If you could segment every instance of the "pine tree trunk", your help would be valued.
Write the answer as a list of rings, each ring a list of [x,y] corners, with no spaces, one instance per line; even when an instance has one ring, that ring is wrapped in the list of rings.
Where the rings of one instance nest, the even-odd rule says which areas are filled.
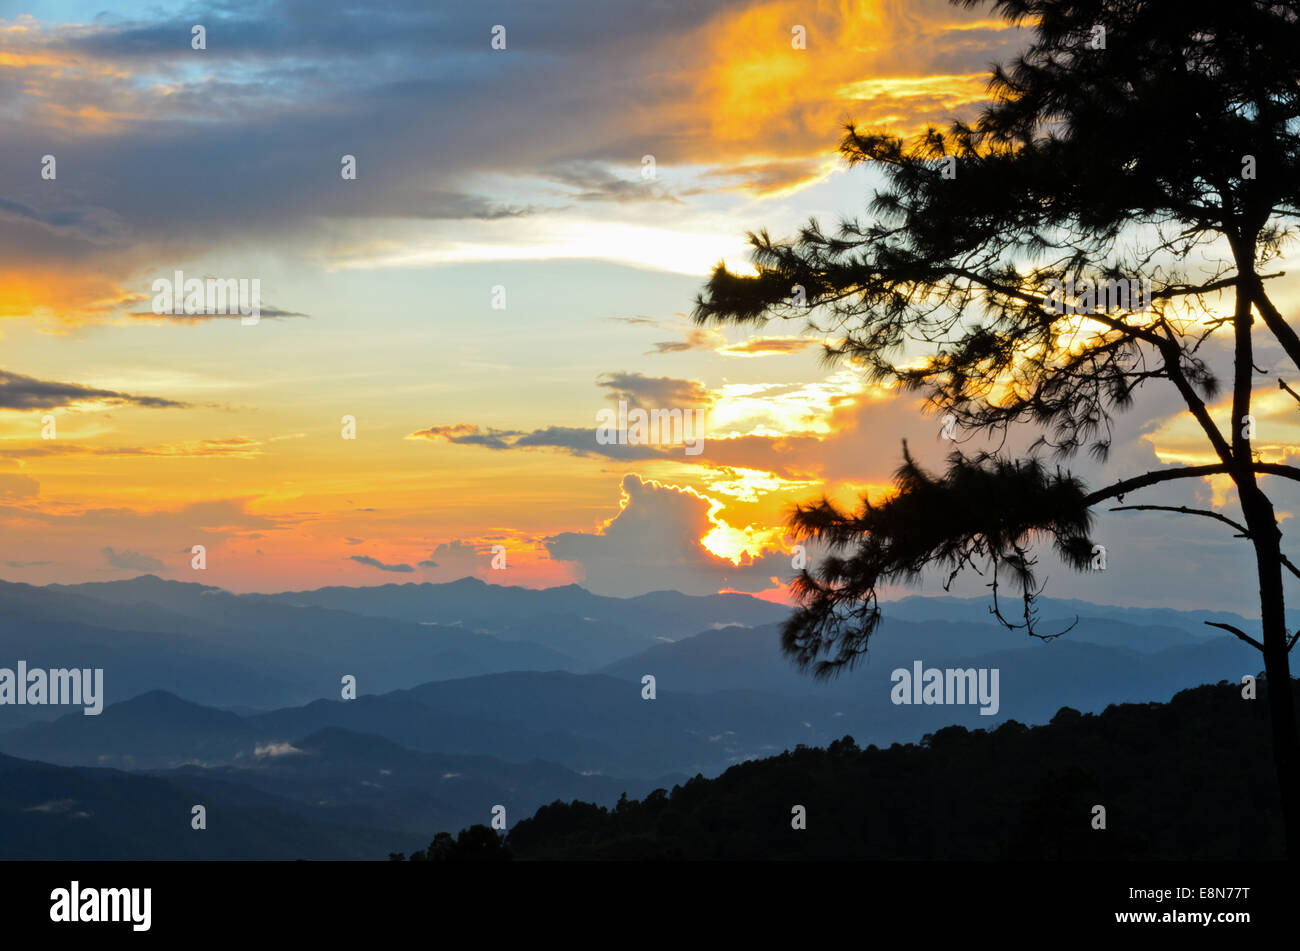
[[[1255,547],[1260,588],[1265,670],[1267,678],[1267,692],[1273,739],[1273,753],[1279,786],[1288,858],[1300,861],[1300,734],[1297,725],[1287,646],[1289,635],[1286,624],[1280,544],[1280,535],[1271,505],[1263,495],[1257,491],[1242,493],[1242,508]]]
[[[1289,666],[1288,641],[1282,571],[1281,534],[1271,502],[1257,484],[1254,474],[1244,467],[1234,474],[1243,514],[1256,555],[1261,604],[1262,639],[1275,767],[1277,774],[1288,858],[1300,861],[1300,742]],[[1257,227],[1231,244],[1245,286],[1238,293],[1234,327],[1236,342],[1232,433],[1234,458],[1243,465],[1253,457],[1250,445],[1240,427],[1249,409],[1253,385],[1252,302],[1259,306],[1267,322],[1270,311],[1276,314],[1254,269]]]

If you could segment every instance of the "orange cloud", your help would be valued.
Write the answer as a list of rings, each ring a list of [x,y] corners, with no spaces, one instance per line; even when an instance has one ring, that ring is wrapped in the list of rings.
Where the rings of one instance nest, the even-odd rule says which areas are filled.
[[[1287,463],[1300,456],[1300,412],[1294,399],[1280,389],[1263,387],[1255,390],[1252,396],[1252,413],[1255,429],[1251,444],[1261,461]],[[1152,445],[1157,458],[1165,464],[1200,465],[1218,463],[1218,457],[1210,447],[1200,426],[1185,412],[1179,412],[1163,421],[1143,438]],[[1231,398],[1226,398],[1207,408],[1224,436],[1230,436],[1234,423],[1231,419]],[[1216,506],[1223,495],[1223,488],[1231,482],[1220,480],[1215,487]]]
[[[786,336],[775,336],[771,337],[757,337],[735,344],[719,347],[716,352],[729,356],[752,357],[799,352],[819,345],[819,341],[808,337]]]
[[[945,124],[954,111],[977,104],[986,97],[987,63],[996,41],[987,36],[1011,27],[953,9],[946,3],[897,3],[890,0],[772,0],[721,12],[680,43],[703,51],[686,71],[675,77],[694,94],[674,107],[676,119],[700,127],[690,138],[709,154],[694,159],[716,162],[725,156],[753,165],[732,165],[717,174],[746,174],[754,191],[792,190],[823,178],[832,166],[820,162],[848,118],[866,126],[888,125],[904,135],[919,133],[928,123]]]
[[[20,271],[0,271],[0,317],[23,317],[56,318],[73,324],[85,318],[105,318],[143,299],[142,295],[128,291],[116,280],[103,273],[83,268],[58,269],[27,265]]]

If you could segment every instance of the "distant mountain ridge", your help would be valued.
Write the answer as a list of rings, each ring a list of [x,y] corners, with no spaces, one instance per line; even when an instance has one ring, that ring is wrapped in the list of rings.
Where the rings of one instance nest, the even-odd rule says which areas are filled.
[[[457,624],[513,641],[530,641],[570,655],[594,667],[648,646],[663,637],[674,638],[715,625],[738,624],[748,626],[784,619],[790,609],[745,595],[692,596],[673,591],[660,591],[629,598],[598,596],[577,585],[537,589],[494,585],[469,577],[443,584],[422,583],[388,584],[362,588],[334,587],[254,597],[281,604],[330,608],[365,615],[424,623]]]
[[[32,723],[28,707],[0,706],[0,783],[13,772],[21,797],[0,800],[0,855],[30,856],[40,843],[20,832],[6,854],[2,836],[33,809],[54,829],[50,857],[72,854],[82,813],[140,822],[123,790],[173,804],[185,800],[217,803],[234,824],[229,849],[178,837],[171,816],[144,824],[143,840],[127,841],[112,830],[87,847],[86,856],[170,857],[354,857],[383,848],[407,848],[434,823],[449,830],[485,821],[484,804],[502,803],[515,818],[556,797],[610,804],[623,791],[635,796],[690,775],[717,775],[733,765],[850,735],[882,747],[948,728],[992,729],[1009,719],[1044,724],[1063,706],[1096,713],[1115,703],[1163,701],[1189,685],[1238,681],[1263,666],[1253,648],[1200,624],[1200,613],[1162,610],[1133,615],[1107,606],[1045,603],[1043,617],[1081,618],[1070,634],[1048,643],[993,623],[982,600],[910,599],[884,605],[885,619],[858,669],[823,684],[794,669],[780,651],[780,628],[788,609],[739,594],[699,598],[666,591],[627,599],[601,598],[574,586],[539,591],[492,586],[470,578],[447,585],[400,585],[238,596],[209,586],[144,576],[129,581],[43,588],[0,582],[0,666],[21,658],[36,666],[104,666],[106,705],[99,717],[47,706]],[[997,669],[1000,683],[997,714],[983,717],[977,705],[894,704],[890,672],[919,660],[931,667]],[[343,673],[357,676],[358,698],[342,700],[338,684]],[[287,824],[278,837],[261,834],[271,821]],[[646,675],[655,678],[654,699],[643,693]]]

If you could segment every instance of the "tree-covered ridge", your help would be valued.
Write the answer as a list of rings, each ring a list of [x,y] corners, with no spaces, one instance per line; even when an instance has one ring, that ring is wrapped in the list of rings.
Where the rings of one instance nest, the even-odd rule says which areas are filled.
[[[945,860],[1134,859],[1271,860],[1285,857],[1278,794],[1270,779],[1267,684],[1260,680],[1258,699],[1244,699],[1242,685],[1223,682],[1180,692],[1168,703],[1112,705],[1098,716],[1063,707],[1049,724],[1032,728],[1011,720],[990,731],[948,727],[926,736],[921,743],[859,749],[849,736],[824,749],[800,747],[775,757],[739,764],[713,780],[698,776],[684,784],[609,809],[584,802],[555,802],[517,824],[497,846],[485,847],[483,829],[462,831],[460,849],[443,833],[430,849],[430,858],[765,860],[772,859]],[[792,829],[793,807],[806,808],[806,830]],[[1105,806],[1105,829],[1095,829],[1094,806]]]

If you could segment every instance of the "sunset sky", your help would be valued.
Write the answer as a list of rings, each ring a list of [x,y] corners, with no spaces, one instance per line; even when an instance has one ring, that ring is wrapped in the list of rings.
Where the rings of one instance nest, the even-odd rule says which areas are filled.
[[[793,501],[887,489],[905,438],[921,460],[936,466],[951,447],[916,400],[867,387],[852,366],[823,366],[819,340],[778,321],[755,333],[694,328],[685,315],[715,263],[745,267],[747,229],[788,236],[811,216],[828,225],[864,210],[876,173],[845,167],[833,151],[845,120],[909,133],[979,108],[990,62],[1010,58],[1026,38],[988,13],[923,2],[388,3],[371,8],[323,2],[234,2],[211,7],[67,1],[0,5],[0,284],[0,578],[37,584],[125,578],[144,572],[249,591],[480,577],[504,585],[582,584],[600,593],[747,591],[780,600],[792,570],[784,520]],[[1257,614],[1249,548],[1210,521],[1123,512],[1100,520],[1112,568],[1103,576],[1052,571],[1049,593],[1107,603],[1229,608]],[[1166,464],[1210,461],[1168,384],[1149,387],[1121,423],[1111,461],[1075,467],[1094,485]],[[152,282],[181,269],[188,276],[260,279],[264,315],[255,326],[224,317],[158,317],[151,310]],[[619,403],[707,410],[705,449],[597,445],[596,414]],[[1300,455],[1300,414],[1272,375],[1259,388],[1257,445],[1269,459]],[[1159,501],[1236,507],[1231,493],[1211,482],[1182,484]],[[1300,301],[1300,287],[1288,277],[1272,293],[1288,317]],[[1271,480],[1285,531],[1300,499]],[[207,570],[189,568],[194,544],[207,546]],[[508,569],[490,569],[492,545],[506,546]],[[206,50],[191,49],[192,25],[206,27]],[[982,595],[982,580],[971,576],[954,593]],[[41,439],[43,415],[56,417],[57,439]],[[356,180],[340,176],[342,156],[356,156]],[[494,25],[506,27],[506,50],[490,48]],[[342,439],[342,416],[356,417],[357,439]],[[57,178],[40,177],[45,154],[56,156]],[[792,49],[793,27],[806,28],[806,49]]]

